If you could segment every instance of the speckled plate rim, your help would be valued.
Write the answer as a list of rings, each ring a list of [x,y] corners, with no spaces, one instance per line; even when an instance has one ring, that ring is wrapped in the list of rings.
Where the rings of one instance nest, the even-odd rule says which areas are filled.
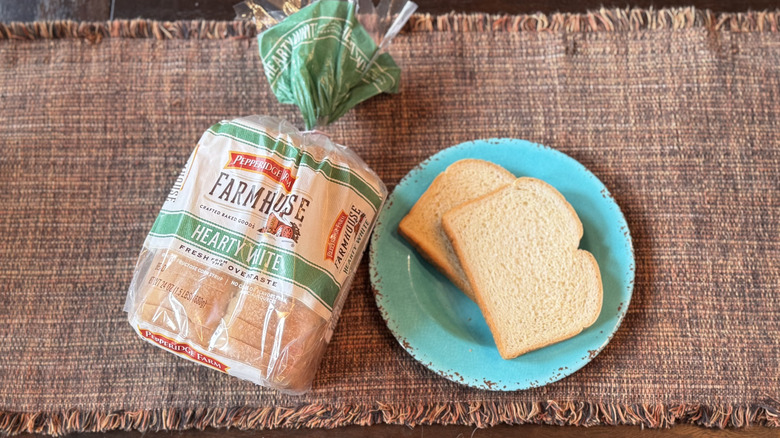
[[[370,277],[377,305],[389,329],[404,349],[421,364],[449,380],[480,389],[510,391],[542,386],[570,375],[590,362],[609,342],[625,316],[633,290],[635,265],[631,236],[624,216],[611,194],[601,181],[578,161],[552,148],[518,139],[489,139],[467,142],[442,150],[418,165],[400,181],[380,212],[370,247]],[[420,256],[397,232],[398,223],[441,171],[454,162],[466,158],[482,159],[502,165],[517,176],[532,176],[546,181],[561,191],[579,214],[585,230],[580,247],[591,251],[599,263],[604,285],[602,311],[596,323],[571,339],[531,352],[511,360],[501,360],[479,309]]]

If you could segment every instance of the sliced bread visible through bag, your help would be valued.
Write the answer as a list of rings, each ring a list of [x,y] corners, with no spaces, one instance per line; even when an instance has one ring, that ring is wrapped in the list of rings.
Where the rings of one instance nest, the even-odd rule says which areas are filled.
[[[514,175],[500,166],[490,162],[474,159],[464,159],[451,164],[447,169],[436,177],[430,186],[400,223],[397,231],[427,260],[431,263],[470,298],[474,300],[470,285],[461,267],[449,241],[441,226],[442,215],[449,210],[463,203],[477,198],[511,183],[516,179]]]
[[[573,337],[597,320],[602,304],[602,285],[599,267],[591,253],[577,249],[583,233],[583,227],[574,209],[556,189],[541,180],[523,177],[512,184],[473,201],[462,205],[444,214],[442,223],[469,280],[477,302],[491,330],[501,356],[506,359]]]

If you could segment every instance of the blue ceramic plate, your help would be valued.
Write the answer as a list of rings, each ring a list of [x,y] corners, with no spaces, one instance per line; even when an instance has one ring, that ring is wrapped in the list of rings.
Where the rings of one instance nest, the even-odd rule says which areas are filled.
[[[469,142],[441,151],[411,171],[397,186],[382,210],[371,242],[370,261],[371,280],[376,294],[376,302],[390,330],[401,344],[415,359],[442,376],[464,385],[493,390],[516,390],[545,385],[565,377],[584,366],[604,348],[618,328],[627,310],[633,289],[634,263],[632,244],[627,224],[618,206],[603,183],[576,160],[551,148],[521,140],[509,139],[494,139]],[[544,180],[560,191],[576,210],[583,224],[584,235],[579,246],[594,254],[601,270],[603,285],[603,305],[597,322],[573,338],[526,354],[511,360],[504,360],[499,355],[488,327],[478,307],[415,251],[397,232],[398,224],[438,174],[454,162],[466,158],[477,158],[497,163],[518,176],[530,176]]]

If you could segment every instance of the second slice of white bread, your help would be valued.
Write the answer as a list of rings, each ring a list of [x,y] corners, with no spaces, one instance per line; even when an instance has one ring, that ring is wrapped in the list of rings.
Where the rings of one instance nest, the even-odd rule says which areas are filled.
[[[523,177],[506,187],[453,209],[443,216],[443,226],[471,284],[478,304],[490,328],[501,356],[510,359],[525,353],[572,337],[596,321],[602,306],[602,284],[599,268],[591,253],[577,249],[583,233],[583,227],[574,209],[556,189],[541,180]]]
[[[513,182],[516,178],[513,174],[502,167],[490,162],[474,159],[464,159],[451,164],[446,170],[437,176],[426,191],[400,223],[398,230],[401,235],[414,246],[421,255],[430,262],[472,300],[474,299],[470,286],[447,237],[441,226],[442,215],[449,210],[465,202],[470,201]]]

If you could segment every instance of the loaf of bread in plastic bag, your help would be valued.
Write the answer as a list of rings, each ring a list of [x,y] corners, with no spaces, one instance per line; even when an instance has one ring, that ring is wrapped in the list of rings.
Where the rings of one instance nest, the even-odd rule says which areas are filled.
[[[131,325],[143,339],[161,348],[205,366],[295,395],[308,390],[328,343],[381,205],[388,194],[383,183],[356,154],[319,133],[301,133],[281,119],[255,116],[217,123],[205,133],[179,176],[143,245],[125,305]]]

